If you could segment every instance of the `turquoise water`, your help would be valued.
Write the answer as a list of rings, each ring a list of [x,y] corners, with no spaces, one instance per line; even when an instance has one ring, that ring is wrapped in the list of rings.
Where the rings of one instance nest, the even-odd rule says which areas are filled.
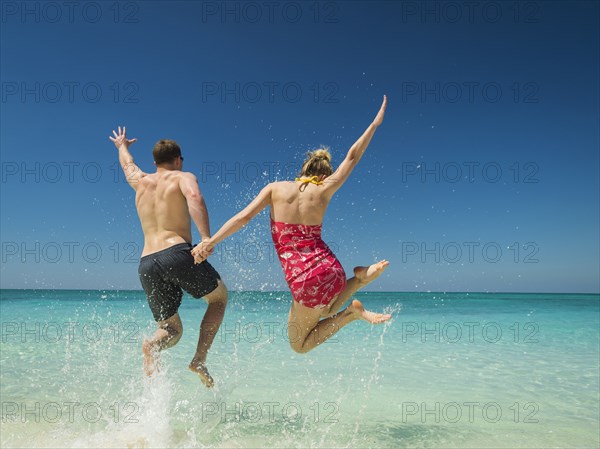
[[[356,296],[374,311],[389,311],[395,316],[387,325],[371,326],[363,322],[351,323],[331,340],[308,354],[295,354],[288,346],[286,327],[290,293],[232,292],[222,329],[217,336],[207,363],[218,387],[209,392],[187,368],[197,341],[199,324],[206,307],[204,303],[186,296],[180,310],[185,332],[178,345],[164,353],[161,373],[150,381],[143,376],[140,346],[144,336],[153,333],[154,325],[142,291],[64,291],[2,290],[0,304],[2,330],[0,395],[2,404],[1,447],[377,447],[480,448],[599,447],[599,295],[513,294],[360,293]]]

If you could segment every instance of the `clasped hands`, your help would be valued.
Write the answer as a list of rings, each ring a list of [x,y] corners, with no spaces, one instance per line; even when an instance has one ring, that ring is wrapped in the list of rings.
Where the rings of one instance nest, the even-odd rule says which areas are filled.
[[[199,244],[194,247],[191,252],[194,258],[195,264],[199,264],[208,258],[214,251],[214,243],[212,243],[211,239],[205,239],[207,240],[202,240]]]

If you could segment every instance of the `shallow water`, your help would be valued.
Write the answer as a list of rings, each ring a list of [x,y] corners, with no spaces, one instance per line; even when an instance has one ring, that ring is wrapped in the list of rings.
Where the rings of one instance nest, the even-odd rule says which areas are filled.
[[[393,321],[377,327],[361,322],[351,323],[332,339],[308,354],[295,354],[289,347],[286,329],[290,293],[232,292],[223,325],[206,362],[218,388],[209,392],[187,368],[194,351],[205,303],[186,296],[180,310],[185,332],[179,344],[164,353],[161,373],[150,381],[143,376],[140,347],[143,337],[152,333],[154,325],[142,291],[64,291],[2,290],[0,304],[2,321],[0,394],[2,403],[1,447],[444,447],[599,447],[599,295],[512,294],[362,293],[357,295],[369,309],[394,313]]]

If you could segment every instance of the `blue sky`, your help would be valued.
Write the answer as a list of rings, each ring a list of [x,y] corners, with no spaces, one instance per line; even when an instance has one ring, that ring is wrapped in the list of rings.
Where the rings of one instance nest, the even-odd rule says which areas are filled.
[[[595,2],[329,2],[146,2],[2,2],[1,35],[1,194],[2,288],[57,288],[138,289],[137,265],[143,242],[132,191],[119,174],[116,149],[107,138],[113,128],[126,124],[130,136],[140,139],[131,149],[136,161],[145,171],[152,171],[151,147],[160,138],[173,138],[181,144],[186,169],[197,175],[209,209],[213,233],[269,181],[293,178],[307,150],[329,145],[336,165],[374,117],[384,94],[390,99],[386,118],[358,168],[332,201],[324,223],[324,235],[347,270],[385,258],[392,264],[370,290],[429,291],[599,292],[599,4]],[[284,279],[268,235],[268,216],[264,213],[237,235],[223,243],[211,260],[231,289],[284,289]]]

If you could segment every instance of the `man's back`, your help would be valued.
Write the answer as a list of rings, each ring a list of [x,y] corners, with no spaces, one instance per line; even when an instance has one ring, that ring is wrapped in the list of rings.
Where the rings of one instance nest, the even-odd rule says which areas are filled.
[[[169,170],[146,175],[140,179],[136,192],[136,206],[144,234],[145,241],[142,256],[156,252],[180,243],[191,243],[192,239],[191,232],[190,219],[186,199],[181,190],[180,181],[187,174],[177,170]]]

